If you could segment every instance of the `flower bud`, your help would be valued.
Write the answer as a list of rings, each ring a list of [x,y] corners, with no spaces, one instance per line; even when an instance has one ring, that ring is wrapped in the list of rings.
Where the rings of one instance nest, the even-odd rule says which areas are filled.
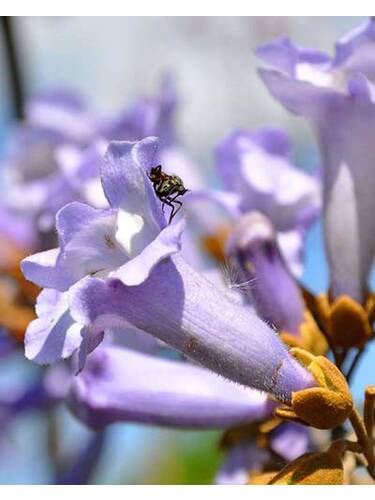
[[[283,330],[280,334],[281,339],[288,345],[291,347],[298,347],[308,351],[315,355],[324,355],[328,349],[328,344],[324,335],[321,331],[309,310],[305,309],[303,322],[299,326],[299,336],[292,335],[292,334]]]
[[[293,348],[290,352],[295,357],[312,373],[319,386],[301,390],[292,393],[292,398],[291,405],[282,407],[276,409],[275,414],[280,417],[309,425],[321,429],[328,429],[336,427],[340,425],[348,418],[352,411],[353,403],[351,395],[345,378],[336,366],[326,358],[322,356],[317,357],[307,352],[297,348]]]

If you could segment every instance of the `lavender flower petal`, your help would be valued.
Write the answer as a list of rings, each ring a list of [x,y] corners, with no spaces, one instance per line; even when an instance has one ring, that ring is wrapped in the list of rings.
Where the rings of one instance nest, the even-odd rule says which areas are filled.
[[[72,277],[67,274],[65,269],[63,273],[56,265],[59,254],[59,249],[56,248],[35,254],[28,257],[21,262],[21,269],[27,279],[42,287],[51,288],[62,291],[67,290],[72,282]]]
[[[226,427],[261,418],[268,412],[267,395],[233,384],[207,370],[186,362],[178,362],[159,358],[116,347],[107,347],[96,350],[89,358],[83,372],[74,379],[70,390],[69,405],[76,416],[95,429],[101,428],[113,422],[136,422],[157,425],[190,428],[199,428]]]
[[[154,267],[161,261],[179,251],[181,247],[181,240],[186,221],[182,220],[176,223],[171,224],[162,230],[159,234],[143,251],[110,275],[112,277],[118,278],[126,285],[131,286],[138,285],[147,279]]]
[[[143,214],[152,229],[154,225],[154,230],[165,227],[166,223],[161,208],[161,203],[156,197],[152,185],[147,178],[146,171],[157,164],[156,159],[158,148],[158,140],[152,136],[138,142],[111,142],[105,156],[101,171],[101,175],[104,192],[112,208],[118,208],[133,214]]]
[[[69,312],[68,308],[67,295],[63,293],[50,289],[44,289],[40,294],[37,301],[36,308],[38,318],[32,321],[27,330],[25,338],[25,353],[26,357],[40,364],[47,364],[55,362],[62,358],[69,357],[79,346],[82,340],[81,335],[81,326],[74,322]]]

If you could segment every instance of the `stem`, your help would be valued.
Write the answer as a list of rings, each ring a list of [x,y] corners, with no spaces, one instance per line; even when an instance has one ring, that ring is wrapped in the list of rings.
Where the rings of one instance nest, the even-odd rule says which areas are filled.
[[[357,436],[358,442],[362,447],[362,451],[368,463],[367,470],[371,477],[375,480],[375,459],[372,440],[367,434],[365,425],[357,409],[354,407],[351,414],[350,419],[352,425],[355,432]]]
[[[105,445],[105,431],[101,431],[96,433],[91,437],[90,437],[88,442],[79,453],[75,460],[62,473],[56,476],[55,480],[55,484],[62,485],[78,485],[91,484],[93,475],[98,464],[102,456],[102,452]]]
[[[349,383],[353,374],[364,351],[364,349],[360,349],[356,354],[346,375],[346,378],[348,382]]]
[[[362,445],[366,443],[368,438],[366,431],[365,426],[361,417],[357,409],[354,407],[351,414],[350,419],[351,422],[358,439],[358,442],[362,444]]]
[[[14,21],[13,16],[0,16],[4,35],[5,50],[8,64],[9,80],[13,101],[14,111],[17,118],[21,119],[23,114],[24,94],[24,90],[22,80],[22,76],[20,68],[14,25]]]
[[[48,408],[45,413],[46,418],[47,446],[50,461],[56,474],[60,470],[62,466],[61,459],[59,451],[59,428],[56,413],[54,408]]]
[[[335,441],[330,445],[329,450],[334,451],[340,455],[342,455],[347,451],[348,451],[359,454],[363,453],[363,451],[362,447],[360,443],[342,439]]]
[[[373,437],[374,418],[375,392],[375,386],[368,386],[365,393],[364,414],[364,422],[367,433],[370,439],[374,438]]]

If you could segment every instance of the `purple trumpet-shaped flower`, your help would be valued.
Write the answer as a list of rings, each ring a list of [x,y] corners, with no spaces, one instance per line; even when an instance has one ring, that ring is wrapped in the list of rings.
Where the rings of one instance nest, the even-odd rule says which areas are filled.
[[[267,217],[258,212],[250,212],[238,218],[227,244],[227,252],[245,285],[243,289],[251,298],[260,317],[275,327],[278,331],[284,330],[298,335],[300,325],[303,321],[304,305],[302,297],[294,278],[288,269],[280,252],[277,242],[274,228]]]
[[[149,138],[137,143],[125,142],[112,142],[105,156],[101,177],[104,191],[110,208],[101,210],[78,202],[67,205],[57,214],[56,225],[59,237],[60,248],[31,256],[23,261],[22,268],[27,278],[44,287],[64,291],[85,276],[118,277],[127,285],[136,285],[143,282],[157,263],[179,250],[179,241],[183,227],[183,221],[167,226],[160,202],[155,195],[152,185],[147,176],[147,170],[154,166],[157,144],[156,138]]]
[[[69,405],[74,414],[92,428],[97,429],[115,422],[133,422],[185,428],[205,428],[226,427],[261,418],[270,412],[271,405],[266,395],[230,382],[205,369],[183,361],[174,361],[144,354],[120,347],[111,346],[98,348],[88,359],[84,371],[73,380],[68,398]]]
[[[26,336],[26,355],[40,363],[51,363],[62,357],[68,356],[79,346],[82,339],[80,326],[73,321],[69,312],[67,293],[61,293],[86,276],[118,277],[126,284],[135,285],[143,282],[157,263],[179,250],[183,221],[167,226],[160,204],[147,177],[147,168],[153,167],[157,146],[157,139],[150,138],[138,143],[112,143],[107,152],[103,166],[102,183],[110,208],[106,209],[96,209],[80,203],[72,203],[63,208],[57,215],[57,228],[61,248],[40,253],[25,259],[21,266],[27,278],[45,288],[38,301],[37,310],[38,318],[30,324]]]
[[[98,210],[82,204],[74,203],[67,206],[58,213],[57,220],[60,248],[32,256],[23,261],[22,268],[27,278],[40,285],[55,290],[43,290],[37,309],[38,318],[30,324],[26,334],[26,356],[40,363],[50,363],[67,356],[80,346],[80,367],[83,367],[86,357],[100,342],[106,329],[131,325],[156,337],[212,370],[242,384],[274,394],[283,401],[289,401],[292,392],[315,384],[311,375],[293,359],[275,333],[250,310],[234,302],[223,290],[216,287],[194,271],[179,257],[171,258],[179,249],[183,222],[166,225],[161,205],[146,174],[154,164],[157,144],[156,138],[148,138],[135,143],[111,143],[107,151],[101,174],[104,191],[110,206],[108,210]]]
[[[359,302],[363,300],[369,274],[375,250],[375,229],[372,215],[375,209],[375,199],[373,195],[375,188],[375,145],[372,132],[375,126],[375,108],[373,80],[375,73],[375,21],[370,19],[367,23],[347,35],[336,44],[336,52],[333,59],[316,51],[303,48],[295,45],[287,39],[280,39],[259,48],[256,54],[276,69],[260,69],[260,76],[273,96],[291,112],[307,117],[313,125],[319,142],[324,170],[324,218],[325,240],[330,268],[330,285],[333,298],[346,293]]]
[[[316,178],[296,168],[291,162],[291,146],[288,136],[279,129],[265,128],[255,131],[237,130],[228,135],[216,148],[216,168],[226,191],[218,191],[208,190],[192,195],[198,198],[205,198],[222,207],[235,221],[241,214],[256,210],[268,216],[277,231],[280,248],[287,262],[295,275],[302,274],[302,255],[303,238],[307,230],[320,213],[321,202],[319,182]]]
[[[289,401],[292,392],[313,384],[312,378],[290,355],[273,330],[257,317],[253,311],[232,301],[221,289],[214,286],[188,266],[182,259],[176,256],[156,267],[147,280],[139,286],[126,286],[118,279],[104,281],[96,278],[87,278],[76,285],[72,291],[70,301],[70,312],[74,320],[82,326],[89,338],[97,338],[106,327],[130,324],[155,336],[201,364],[226,377],[242,384],[276,395],[279,399]]]

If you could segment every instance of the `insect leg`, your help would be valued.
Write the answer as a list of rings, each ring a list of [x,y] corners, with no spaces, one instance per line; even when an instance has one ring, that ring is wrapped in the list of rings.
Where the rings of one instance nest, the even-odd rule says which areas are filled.
[[[169,223],[170,223],[175,215],[176,215],[181,208],[183,203],[176,199],[179,195],[179,193],[177,193],[173,198],[169,196],[167,197],[165,203],[172,208],[168,224]],[[178,204],[179,206],[176,210],[176,208],[174,204]]]
[[[171,221],[174,216],[179,212],[182,207],[182,202],[181,202],[178,200],[173,200],[173,203],[177,203],[179,205],[177,209],[174,212],[172,216],[171,214],[170,221]],[[174,209],[177,207],[173,206],[173,210]]]

